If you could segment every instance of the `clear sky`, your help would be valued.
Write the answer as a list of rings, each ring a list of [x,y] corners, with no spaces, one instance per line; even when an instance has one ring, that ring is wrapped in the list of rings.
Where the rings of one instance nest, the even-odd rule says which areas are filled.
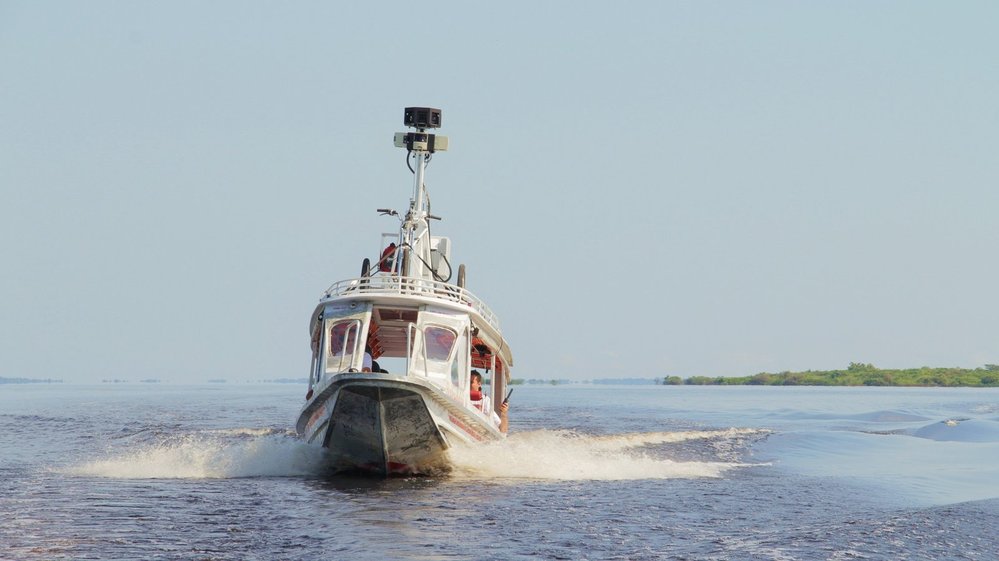
[[[999,33],[999,4],[992,2],[365,2],[65,2],[0,0],[0,375],[87,382],[110,378],[188,381],[305,377],[309,366],[308,319],[322,291],[335,280],[354,276],[396,223],[373,212],[378,207],[406,208],[412,185],[404,152],[391,144],[406,105],[439,106],[451,145],[427,170],[437,234],[452,237],[454,260],[468,266],[468,286],[497,312],[514,353],[516,378],[563,378],[744,375],[765,371],[844,368],[853,361],[891,368],[999,364]]]

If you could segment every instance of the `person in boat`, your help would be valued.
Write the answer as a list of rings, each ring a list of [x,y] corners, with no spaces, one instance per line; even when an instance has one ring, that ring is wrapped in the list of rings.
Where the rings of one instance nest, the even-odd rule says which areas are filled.
[[[474,405],[481,410],[488,402],[488,397],[482,390],[482,375],[476,370],[472,370],[470,381],[470,397]],[[492,417],[501,432],[506,433],[508,429],[508,414],[509,404],[504,401],[497,410],[492,413]]]
[[[370,347],[366,345],[363,358],[362,368],[362,372],[369,373],[373,371],[373,360]]]

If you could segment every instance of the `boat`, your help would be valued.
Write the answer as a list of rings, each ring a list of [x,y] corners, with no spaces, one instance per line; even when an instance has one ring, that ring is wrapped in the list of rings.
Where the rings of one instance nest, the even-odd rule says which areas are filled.
[[[407,165],[414,178],[408,210],[403,214],[388,208],[376,209],[379,215],[398,220],[398,230],[382,234],[377,253],[361,260],[360,276],[335,282],[323,292],[309,322],[312,354],[306,397],[295,428],[300,439],[325,449],[328,467],[334,472],[358,472],[383,476],[439,473],[450,468],[446,451],[455,445],[475,445],[505,438],[506,422],[498,414],[506,400],[513,358],[495,313],[466,287],[465,265],[453,268],[451,239],[431,234],[431,224],[442,219],[431,212],[425,177],[427,165],[434,154],[448,150],[448,138],[435,132],[443,120],[439,108],[406,107],[403,124],[411,130],[395,134],[394,145],[407,150]],[[475,391],[470,380],[474,373],[481,377],[484,391]]]

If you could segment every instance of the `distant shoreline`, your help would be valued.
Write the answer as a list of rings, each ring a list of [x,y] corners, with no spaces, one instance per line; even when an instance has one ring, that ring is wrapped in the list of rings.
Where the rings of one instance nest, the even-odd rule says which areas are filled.
[[[63,383],[63,380],[59,379],[41,379],[19,378],[12,378],[0,377],[0,384],[26,384],[49,383]]]
[[[999,387],[999,365],[989,364],[974,369],[925,367],[909,369],[880,369],[870,364],[852,363],[846,369],[838,370],[768,373],[764,372],[749,376],[734,377],[716,376],[694,376],[683,378],[676,376],[645,378],[634,377],[581,380],[559,379],[512,379],[511,385],[556,385],[579,384],[611,385],[719,385],[818,386],[877,386],[900,387]],[[65,383],[62,379],[0,378],[0,384],[46,384]],[[247,380],[238,383],[286,384],[308,384],[307,378],[279,378],[275,379]],[[200,383],[225,384],[228,380],[221,378],[213,378]],[[100,383],[132,383],[122,379],[103,379]],[[139,383],[153,384],[162,383],[161,379],[142,379]]]
[[[759,385],[782,386],[862,386],[913,387],[999,387],[999,365],[989,364],[974,369],[925,367],[909,369],[880,369],[870,364],[852,363],[844,370],[761,373],[750,376],[733,377],[717,376],[693,376],[685,378],[674,376],[651,378],[613,378],[595,379],[584,382],[564,379],[514,379],[511,384],[548,385],[578,384],[582,383],[623,385]]]
[[[999,365],[987,364],[983,367],[974,369],[925,367],[909,369],[880,369],[870,364],[852,363],[844,370],[763,373],[742,377],[718,377],[696,376],[683,379],[675,375],[657,379],[656,383],[671,385],[761,385],[810,386],[887,386],[910,387],[999,387]]]

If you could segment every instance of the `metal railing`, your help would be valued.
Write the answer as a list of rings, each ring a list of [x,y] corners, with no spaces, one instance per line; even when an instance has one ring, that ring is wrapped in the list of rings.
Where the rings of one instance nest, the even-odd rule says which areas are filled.
[[[367,277],[341,280],[334,283],[323,293],[323,299],[360,293],[374,295],[403,295],[424,297],[469,306],[498,332],[500,331],[499,320],[486,304],[468,290],[446,283],[423,278],[405,277],[389,275],[375,275]]]

